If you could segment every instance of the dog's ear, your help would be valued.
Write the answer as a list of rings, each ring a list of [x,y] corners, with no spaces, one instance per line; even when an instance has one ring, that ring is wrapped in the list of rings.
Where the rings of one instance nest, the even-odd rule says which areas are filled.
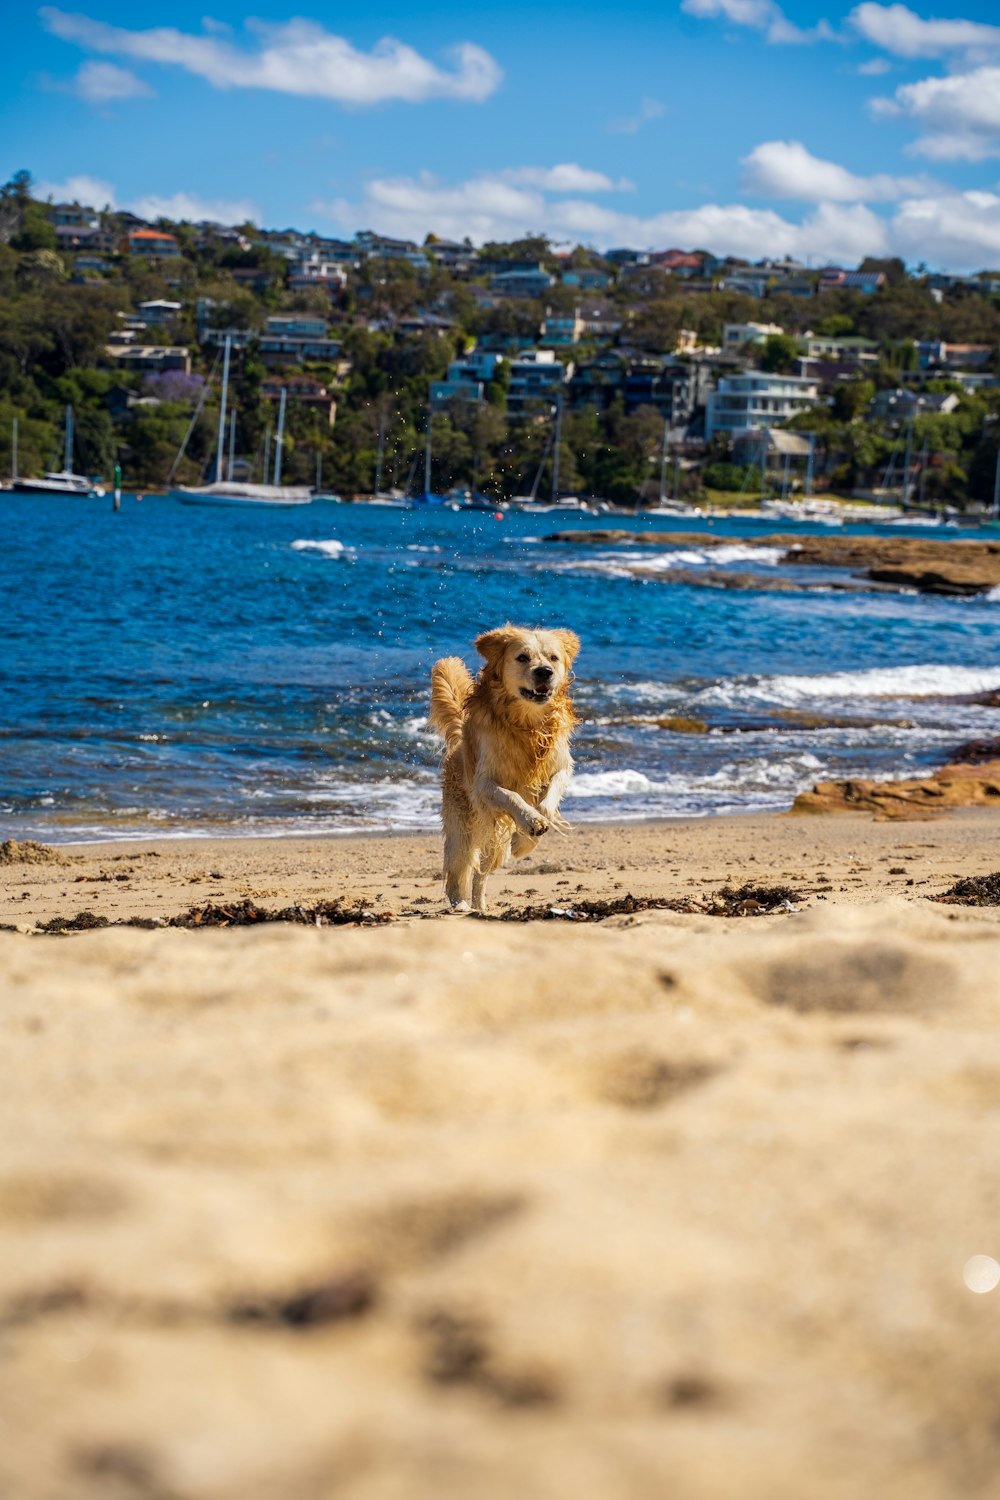
[[[489,668],[494,669],[498,666],[506,648],[516,634],[516,628],[509,624],[481,635],[475,640],[475,649],[484,657]]]
[[[561,643],[568,666],[572,664],[581,647],[581,643],[578,637],[573,631],[566,629],[557,629],[552,632]]]

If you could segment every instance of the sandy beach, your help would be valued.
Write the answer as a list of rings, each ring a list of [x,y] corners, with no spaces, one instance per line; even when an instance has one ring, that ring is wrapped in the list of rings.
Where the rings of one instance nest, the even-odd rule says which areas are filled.
[[[962,1279],[972,1256],[1000,1257],[1000,908],[939,904],[926,898],[1000,867],[997,814],[977,808],[927,820],[760,816],[575,828],[496,880],[495,920],[443,916],[437,838],[214,840],[63,846],[56,860],[0,864],[5,1085],[0,1095],[0,1492],[14,1500],[466,1500],[639,1500],[672,1493],[690,1500],[924,1500],[995,1495],[1000,1449],[995,1373],[1000,1291],[978,1295]],[[208,930],[118,927],[44,934],[54,919],[160,920],[205,907],[307,908],[332,902],[394,919],[371,926],[265,924]],[[590,922],[501,920],[503,916],[631,895],[688,904]],[[786,885],[795,897],[774,914],[720,918],[705,910],[722,886]]]

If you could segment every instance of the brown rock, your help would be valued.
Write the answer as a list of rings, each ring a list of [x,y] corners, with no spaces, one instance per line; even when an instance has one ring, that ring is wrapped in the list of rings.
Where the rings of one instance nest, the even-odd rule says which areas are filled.
[[[902,819],[925,816],[954,808],[991,805],[1000,808],[1000,759],[980,764],[950,764],[924,779],[891,781],[851,780],[817,783],[810,792],[799,794],[790,810],[793,815],[870,811],[880,818]]]
[[[742,540],[743,545],[784,549],[783,564],[849,569],[861,573],[872,582],[933,593],[972,595],[1000,587],[1000,541],[886,536],[847,536],[827,535],[804,537],[778,533]],[[709,548],[730,542],[731,538],[708,534],[664,531],[635,532],[610,530],[562,532],[547,536],[544,540],[578,544]]]

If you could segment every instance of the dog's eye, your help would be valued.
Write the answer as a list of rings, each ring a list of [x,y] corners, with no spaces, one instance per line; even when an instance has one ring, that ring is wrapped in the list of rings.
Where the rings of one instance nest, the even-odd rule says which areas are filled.
[[[557,662],[559,658],[556,654],[550,656],[549,660],[553,662]]]
[[[527,663],[530,659],[529,655],[525,653],[521,653],[516,659],[519,663]]]

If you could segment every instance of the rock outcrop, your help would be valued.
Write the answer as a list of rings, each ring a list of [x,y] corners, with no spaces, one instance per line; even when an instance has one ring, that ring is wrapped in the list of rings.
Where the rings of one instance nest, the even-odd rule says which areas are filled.
[[[878,536],[800,536],[778,533],[739,540],[746,547],[781,548],[783,565],[848,570],[873,584],[928,593],[969,596],[1000,588],[1000,540],[979,540]],[[732,544],[733,538],[707,533],[657,531],[635,532],[608,529],[558,532],[544,538],[548,542],[669,549],[707,549]],[[659,574],[666,581],[682,581],[678,573]]]
[[[977,764],[950,764],[922,779],[883,781],[854,779],[816,783],[811,791],[798,794],[790,811],[794,816],[844,812],[872,812],[879,820],[922,818],[956,808],[988,806],[1000,809],[1000,759]]]

